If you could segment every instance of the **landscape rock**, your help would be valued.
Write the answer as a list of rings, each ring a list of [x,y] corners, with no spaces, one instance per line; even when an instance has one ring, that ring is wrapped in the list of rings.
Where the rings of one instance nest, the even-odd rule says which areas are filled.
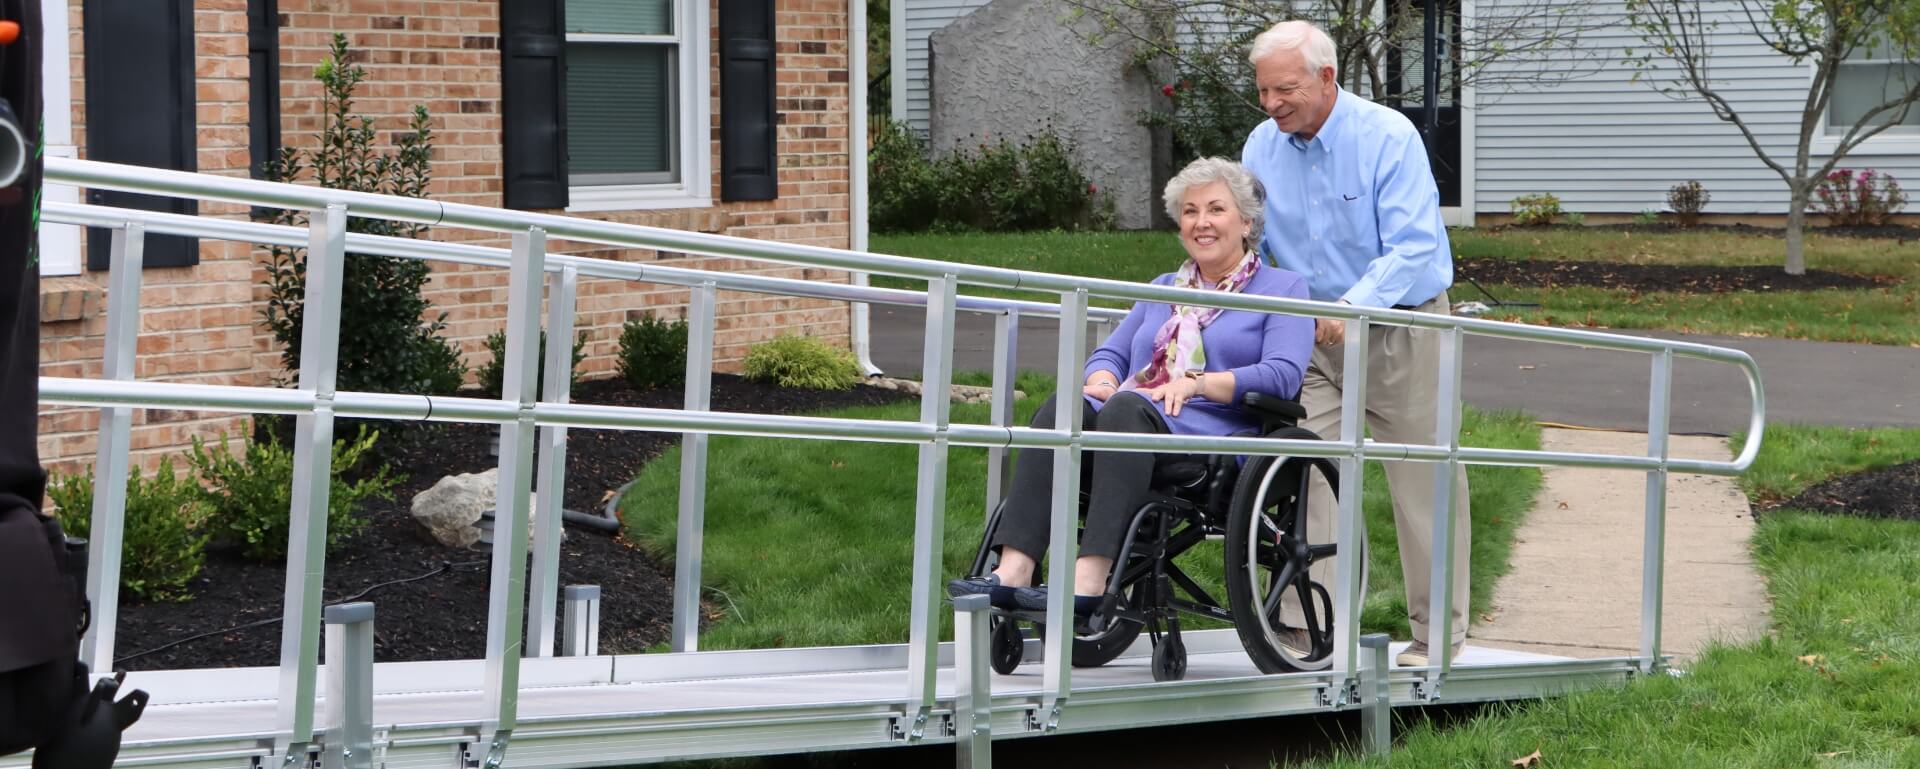
[[[956,384],[950,386],[950,397],[953,402],[962,403],[986,403],[992,401],[992,387],[987,387]],[[868,385],[917,395],[922,392],[922,383],[917,381],[887,377],[876,377],[868,379]],[[1024,392],[1015,389],[1014,393],[1015,401],[1026,397]]]

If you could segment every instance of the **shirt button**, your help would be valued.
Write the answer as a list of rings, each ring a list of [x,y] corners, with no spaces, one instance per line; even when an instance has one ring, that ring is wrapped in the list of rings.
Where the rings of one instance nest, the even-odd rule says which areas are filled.
[[[1317,241],[1320,239],[1318,235],[1317,234],[1312,236],[1312,240]]]

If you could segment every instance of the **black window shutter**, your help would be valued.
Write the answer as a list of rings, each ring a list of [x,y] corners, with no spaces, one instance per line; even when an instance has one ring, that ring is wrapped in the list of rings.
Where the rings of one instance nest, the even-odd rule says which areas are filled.
[[[86,0],[83,6],[87,157],[93,160],[186,171],[196,171],[196,107],[192,0]],[[191,266],[199,262],[197,238],[149,235],[144,248],[145,267]],[[195,201],[90,189],[87,201],[100,205],[188,214],[198,213]],[[103,229],[89,230],[88,267],[102,271],[110,265],[110,234]]]
[[[719,0],[721,94],[721,193],[723,201],[768,200],[777,199],[777,165],[776,150],[778,115],[775,104],[776,62],[774,0]]]
[[[249,78],[249,117],[251,160],[250,176],[262,178],[267,164],[278,154],[280,147],[280,92],[277,0],[248,0]]]
[[[561,209],[569,204],[565,121],[564,0],[500,0],[502,68],[503,156],[503,204],[510,209]]]

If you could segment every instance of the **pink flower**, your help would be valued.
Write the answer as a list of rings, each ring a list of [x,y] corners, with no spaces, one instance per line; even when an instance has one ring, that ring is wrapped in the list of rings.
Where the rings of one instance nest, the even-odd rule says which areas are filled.
[[[1098,193],[1098,188],[1095,183],[1089,182],[1087,190],[1090,195]]]
[[[1165,84],[1161,90],[1164,96],[1171,97],[1175,95],[1176,87],[1172,84]]]

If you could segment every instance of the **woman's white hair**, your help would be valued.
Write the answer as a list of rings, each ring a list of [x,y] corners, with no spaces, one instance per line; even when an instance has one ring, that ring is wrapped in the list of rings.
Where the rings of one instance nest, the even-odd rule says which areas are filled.
[[[1239,162],[1220,157],[1207,157],[1194,160],[1171,179],[1165,187],[1164,202],[1168,216],[1178,223],[1188,190],[1220,181],[1226,185],[1242,218],[1249,226],[1248,234],[1244,240],[1245,250],[1254,250],[1264,235],[1264,188],[1260,181]]]
[[[1291,20],[1278,23],[1266,31],[1259,34],[1252,43],[1249,60],[1256,65],[1265,58],[1277,52],[1291,50],[1301,50],[1309,74],[1316,76],[1325,67],[1333,67],[1335,80],[1339,77],[1337,51],[1331,38],[1323,31],[1311,23],[1303,20]]]

